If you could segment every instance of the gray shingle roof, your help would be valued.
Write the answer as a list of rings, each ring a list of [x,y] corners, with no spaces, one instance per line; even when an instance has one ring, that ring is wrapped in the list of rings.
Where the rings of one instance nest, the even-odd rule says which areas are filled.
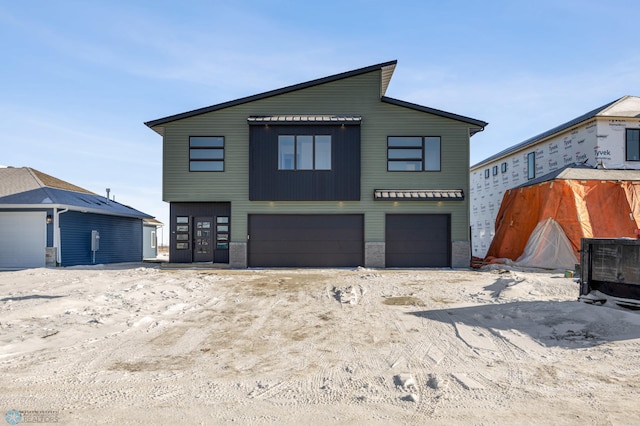
[[[0,208],[9,206],[60,207],[78,211],[90,211],[105,214],[143,218],[151,218],[151,216],[125,205],[116,202],[82,188],[33,169],[25,167],[19,168],[0,168]]]
[[[589,180],[612,181],[640,181],[640,170],[613,170],[595,168],[585,164],[573,163],[556,170],[548,173],[516,187],[517,188],[530,186],[554,180]]]

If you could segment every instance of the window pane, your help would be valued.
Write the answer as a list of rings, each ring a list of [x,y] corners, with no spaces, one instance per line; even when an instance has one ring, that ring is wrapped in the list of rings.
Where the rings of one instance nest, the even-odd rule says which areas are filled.
[[[407,159],[422,160],[422,149],[400,149],[397,148],[393,149],[388,149],[388,159]]]
[[[388,161],[388,171],[422,171],[422,161]]]
[[[224,159],[224,149],[190,149],[190,159]]]
[[[224,137],[190,137],[190,147],[220,147],[220,148],[224,147]]]
[[[528,179],[532,179],[535,178],[535,152],[534,152],[527,154]]]
[[[331,170],[331,136],[321,135],[323,136],[315,136],[315,170]]]
[[[221,161],[190,161],[190,171],[224,171],[224,163]]]
[[[294,136],[282,136],[282,135],[278,137],[278,148],[279,152],[278,157],[278,170],[293,170],[295,166],[294,161],[294,143],[295,139]]]
[[[626,161],[640,161],[640,129],[627,129],[626,138]]]
[[[422,137],[388,137],[388,147],[422,147]]]
[[[301,170],[313,170],[313,136],[308,136],[296,136],[296,169]]]
[[[440,137],[425,137],[425,171],[441,171],[441,150]]]

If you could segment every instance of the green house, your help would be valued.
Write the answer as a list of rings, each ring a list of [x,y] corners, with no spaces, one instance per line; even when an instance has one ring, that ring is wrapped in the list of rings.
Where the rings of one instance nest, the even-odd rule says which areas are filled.
[[[387,97],[385,93],[397,62],[391,61],[151,121],[144,123],[163,137],[163,200],[170,203],[170,262],[181,263],[201,262],[226,263],[235,268],[259,267],[467,267],[470,261],[469,212],[469,142],[472,135],[484,129],[486,122]]]

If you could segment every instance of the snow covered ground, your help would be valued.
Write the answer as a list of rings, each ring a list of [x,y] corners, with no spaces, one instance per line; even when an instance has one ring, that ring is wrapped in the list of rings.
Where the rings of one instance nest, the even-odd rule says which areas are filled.
[[[8,420],[21,416],[23,421],[46,415],[62,424],[170,424],[389,425],[638,424],[640,414],[640,313],[611,306],[594,306],[577,301],[579,285],[559,271],[533,271],[495,265],[485,270],[276,269],[272,270],[171,269],[164,265],[143,263],[0,272],[0,414]]]

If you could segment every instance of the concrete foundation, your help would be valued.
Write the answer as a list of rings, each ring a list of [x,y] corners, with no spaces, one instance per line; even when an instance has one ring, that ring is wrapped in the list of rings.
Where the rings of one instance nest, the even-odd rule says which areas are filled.
[[[247,243],[230,242],[229,247],[229,264],[230,268],[241,269],[248,267],[247,250]]]
[[[57,265],[57,248],[55,247],[46,247],[45,256],[45,266],[48,267],[56,267]]]
[[[469,241],[452,241],[452,268],[466,268],[470,267],[471,259],[471,247]]]
[[[372,268],[385,268],[385,242],[365,242],[365,267]]]
[[[385,268],[385,242],[365,242],[365,252],[364,267],[375,268]],[[452,268],[466,268],[470,267],[471,255],[471,249],[469,241],[452,241]],[[248,267],[247,249],[247,243],[243,243],[231,242],[229,249],[229,264],[230,268],[241,269]]]

